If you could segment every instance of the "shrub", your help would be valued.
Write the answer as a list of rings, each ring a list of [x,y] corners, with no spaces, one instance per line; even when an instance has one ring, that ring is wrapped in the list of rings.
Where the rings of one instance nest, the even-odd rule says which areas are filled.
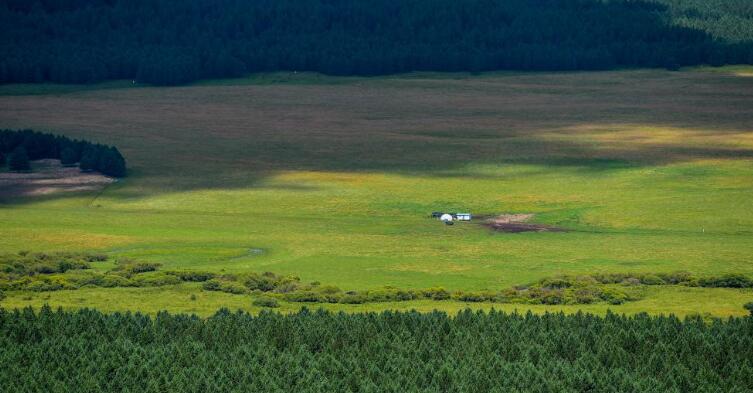
[[[365,293],[366,297],[369,302],[379,302],[398,301],[398,290],[391,288],[382,288],[380,289],[376,289],[370,290]]]
[[[749,311],[749,312],[752,318],[753,316],[753,302],[749,302],[743,305],[744,308]],[[2,296],[0,291],[0,300],[2,300]]]
[[[598,299],[598,295],[599,291],[593,288],[587,287],[577,289],[574,293],[574,299],[575,303],[580,304],[590,304],[596,302]]]
[[[223,292],[234,294],[244,294],[248,292],[248,289],[243,285],[239,283],[231,281],[224,281],[219,289]]]
[[[279,304],[276,298],[266,297],[260,297],[255,299],[252,303],[255,306],[271,308],[275,308],[279,307]]]
[[[549,288],[553,289],[568,288],[573,285],[572,281],[567,277],[559,277],[553,278],[544,279],[539,282],[539,286],[543,288]]]
[[[342,292],[340,288],[336,287],[337,286],[325,285],[327,286],[322,286],[318,288],[318,292],[324,294],[336,294]]]
[[[129,264],[126,269],[129,273],[133,274],[137,274],[149,272],[157,271],[160,265],[161,264],[156,263],[137,262],[139,263]]]
[[[565,304],[565,299],[564,294],[562,290],[545,290],[539,298],[541,304],[552,305]]]
[[[216,279],[211,279],[203,283],[202,287],[204,290],[211,291],[220,291],[222,286],[222,282]]]
[[[753,287],[753,280],[741,274],[729,274],[718,277],[704,278],[699,280],[699,285],[703,287],[734,288],[748,288]]]
[[[339,302],[345,304],[360,304],[365,303],[368,301],[367,297],[362,294],[354,293],[346,293],[341,297]]]
[[[401,301],[406,301],[413,300],[418,298],[418,294],[415,292],[411,290],[397,290],[396,295],[396,300]]]
[[[108,260],[108,256],[105,254],[87,254],[84,258],[86,261],[91,262],[100,262]]]
[[[614,288],[602,288],[599,297],[610,304],[615,305],[623,304],[625,302],[629,300],[629,296],[625,293]]]
[[[483,302],[491,299],[486,296],[486,295],[480,292],[456,292],[454,298],[457,300],[465,302]]]
[[[139,274],[132,278],[134,285],[141,287],[154,287],[180,284],[181,282],[180,278],[176,276],[162,272],[150,271],[145,273]]]
[[[613,284],[620,283],[630,276],[628,274],[616,273],[605,273],[601,274],[597,274],[593,275],[596,281],[602,284]]]
[[[294,291],[298,289],[298,284],[294,282],[285,282],[287,283],[283,283],[275,288],[274,291],[276,293],[289,293]]]
[[[35,279],[32,279],[30,283],[26,285],[25,289],[37,292],[54,291],[65,289],[73,289],[76,287],[70,283],[62,277],[39,277]]]
[[[1,301],[6,298],[6,297],[5,293],[1,290],[0,291],[0,301]]]
[[[195,271],[170,271],[166,273],[179,277],[178,278],[182,281],[189,282],[204,282],[209,280],[215,277],[215,274],[209,272]]]
[[[645,274],[647,275],[643,275],[640,279],[640,282],[645,285],[663,285],[667,283],[657,275],[649,274]]]
[[[437,288],[432,288],[422,291],[423,296],[434,300],[446,300],[451,298],[451,294],[443,288],[439,287]]]
[[[285,295],[285,299],[292,302],[324,302],[323,298],[317,293],[312,291],[301,291],[297,292],[290,293]]]
[[[267,275],[260,275],[252,274],[245,279],[244,282],[245,287],[251,290],[257,289],[265,292],[272,291],[275,287],[275,279]]]
[[[100,282],[98,286],[107,288],[120,287],[132,287],[137,285],[132,281],[127,278],[118,275],[110,274],[106,274],[102,276],[102,277]]]
[[[665,283],[674,285],[682,283],[691,282],[694,278],[691,273],[683,271],[678,272],[666,273],[660,273],[656,275],[661,278]]]

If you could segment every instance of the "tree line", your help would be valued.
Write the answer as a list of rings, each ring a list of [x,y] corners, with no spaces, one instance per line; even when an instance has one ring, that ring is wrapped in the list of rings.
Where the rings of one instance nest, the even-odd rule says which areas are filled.
[[[64,136],[27,130],[16,130],[2,129],[0,133],[0,167],[6,162],[10,170],[19,171],[31,170],[30,161],[42,159],[59,159],[63,165],[70,166],[78,165],[82,171],[97,171],[105,175],[115,177],[126,177],[126,161],[116,147],[94,143],[83,140],[75,140]]]
[[[117,259],[109,270],[100,267],[95,269],[92,263],[107,261],[108,255],[81,253],[22,253],[0,255],[0,290],[42,292],[95,287],[107,288],[120,287],[158,287],[200,282],[203,291],[217,291],[238,295],[250,295],[254,305],[265,307],[278,307],[280,301],[299,303],[326,303],[357,304],[421,300],[525,304],[568,305],[603,303],[617,305],[641,299],[646,286],[669,285],[718,288],[753,288],[753,278],[739,274],[728,274],[698,277],[688,272],[651,273],[604,273],[574,276],[565,275],[543,278],[532,283],[518,285],[508,288],[471,291],[449,290],[441,287],[423,288],[399,288],[391,286],[380,288],[344,290],[336,286],[315,282],[305,283],[298,276],[255,272],[233,273],[192,270],[161,270],[161,264],[124,258]]]
[[[4,28],[0,40],[0,83],[31,82],[89,83],[109,79],[127,79],[151,84],[174,85],[205,78],[227,78],[255,72],[278,71],[313,71],[336,75],[374,75],[415,71],[555,70],[599,70],[630,67],[676,67],[700,64],[753,63],[753,33],[727,34],[736,39],[725,40],[716,25],[725,25],[744,8],[724,8],[724,18],[718,16],[720,7],[683,8],[680,0],[396,0],[194,0],[172,1],[132,0],[11,0],[0,2],[0,21]]]
[[[697,316],[680,319],[673,316],[621,316],[610,313],[603,317],[580,313],[572,315],[463,311],[452,317],[444,313],[392,312],[352,314],[305,310],[289,315],[267,312],[257,315],[221,310],[206,320],[191,315],[159,313],[154,317],[129,313],[106,314],[93,310],[55,311],[46,306],[35,312],[30,308],[0,311],[0,385],[12,392],[432,392],[748,392],[753,390],[753,317],[706,321]]]

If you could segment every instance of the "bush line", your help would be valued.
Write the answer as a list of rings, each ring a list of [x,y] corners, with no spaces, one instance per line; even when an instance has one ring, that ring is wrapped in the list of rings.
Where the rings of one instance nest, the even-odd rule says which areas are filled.
[[[135,261],[127,258],[118,259],[114,268],[107,271],[94,271],[91,264],[109,260],[108,255],[80,253],[23,253],[0,256],[0,291],[21,290],[40,292],[62,290],[71,290],[88,287],[155,287],[180,284],[186,282],[201,282],[203,290],[224,292],[241,295],[250,294],[255,296],[255,306],[276,307],[279,300],[290,302],[355,304],[419,300],[537,304],[581,304],[606,303],[615,305],[640,299],[645,286],[662,285],[680,285],[692,287],[733,288],[753,288],[753,279],[740,274],[731,274],[707,277],[697,277],[687,272],[659,273],[614,273],[583,275],[566,275],[542,279],[533,283],[500,290],[464,291],[450,291],[440,287],[420,289],[404,289],[388,286],[377,289],[345,291],[337,287],[316,282],[303,283],[298,276],[274,274],[270,272],[258,273],[226,274],[198,271],[160,271],[161,264]]]

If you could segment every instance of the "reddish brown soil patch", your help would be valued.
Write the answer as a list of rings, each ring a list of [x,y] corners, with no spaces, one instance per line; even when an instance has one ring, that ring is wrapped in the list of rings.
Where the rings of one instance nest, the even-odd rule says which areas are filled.
[[[7,198],[46,195],[64,192],[87,191],[96,191],[117,180],[95,172],[82,173],[77,167],[63,167],[58,160],[45,159],[32,162],[33,171],[24,173],[6,172],[0,172],[0,198]]]
[[[527,221],[535,215],[532,214],[503,214],[498,216],[485,219],[484,224],[496,231],[511,233],[530,232],[561,232],[565,231],[564,229],[542,224],[528,223]]]

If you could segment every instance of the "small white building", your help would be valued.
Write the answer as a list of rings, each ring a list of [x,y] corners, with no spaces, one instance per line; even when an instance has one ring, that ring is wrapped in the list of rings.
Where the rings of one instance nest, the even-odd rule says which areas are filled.
[[[458,213],[452,212],[448,213],[442,212],[432,212],[432,217],[451,225],[452,221],[471,221],[472,217],[471,213]]]

